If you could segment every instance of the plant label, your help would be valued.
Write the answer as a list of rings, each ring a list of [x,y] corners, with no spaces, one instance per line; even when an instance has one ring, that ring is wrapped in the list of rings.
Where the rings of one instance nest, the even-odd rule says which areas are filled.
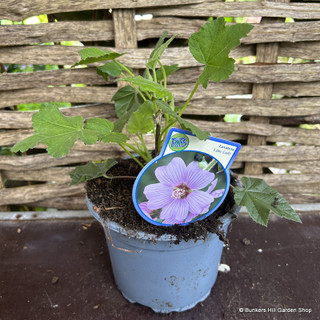
[[[203,219],[217,210],[227,195],[230,184],[230,178],[229,169],[240,149],[241,145],[237,143],[212,137],[206,140],[200,140],[189,131],[173,128],[169,131],[159,156],[146,165],[138,175],[133,188],[133,200],[136,210],[147,221],[158,226],[168,226],[176,224],[186,225],[195,221]]]

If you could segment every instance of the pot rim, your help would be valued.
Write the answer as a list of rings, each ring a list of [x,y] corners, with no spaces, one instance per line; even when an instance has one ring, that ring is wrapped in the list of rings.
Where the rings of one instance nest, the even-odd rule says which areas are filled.
[[[148,233],[142,232],[144,231],[127,230],[117,223],[108,219],[106,220],[101,219],[100,214],[93,209],[93,204],[86,194],[86,202],[90,212],[96,220],[105,225],[109,229],[113,231],[129,237],[133,237],[137,239],[147,240],[168,241],[174,241],[178,240],[176,236],[169,234],[164,234],[158,237],[156,234]],[[230,223],[233,218],[237,215],[241,207],[235,203],[231,209],[226,213],[222,216],[217,219],[222,223],[221,229],[225,226]]]

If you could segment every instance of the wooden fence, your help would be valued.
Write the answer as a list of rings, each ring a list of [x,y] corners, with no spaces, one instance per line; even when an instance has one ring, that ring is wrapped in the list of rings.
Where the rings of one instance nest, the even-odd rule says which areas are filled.
[[[19,21],[34,15],[48,14],[49,23],[29,25],[0,25],[0,61],[2,68],[0,79],[0,205],[3,210],[8,210],[10,205],[21,205],[51,207],[62,209],[84,209],[84,185],[71,186],[68,173],[75,165],[86,161],[121,156],[123,152],[115,145],[102,145],[86,146],[78,142],[69,155],[60,159],[54,159],[43,153],[44,146],[40,146],[37,153],[30,152],[17,156],[4,153],[11,145],[32,134],[31,118],[33,113],[18,111],[17,105],[28,103],[57,102],[71,102],[73,107],[62,110],[67,115],[81,115],[86,118],[101,116],[112,120],[116,117],[111,99],[116,90],[116,84],[112,81],[105,83],[92,66],[84,69],[65,69],[79,60],[79,47],[62,45],[61,41],[80,41],[86,46],[97,46],[129,53],[121,57],[132,68],[141,69],[151,50],[151,45],[166,29],[170,35],[178,34],[178,42],[169,48],[163,59],[164,64],[178,63],[181,69],[169,78],[169,85],[179,103],[185,101],[192,88],[192,83],[200,73],[200,67],[191,57],[185,40],[211,17],[256,17],[247,21],[254,22],[255,27],[232,54],[237,60],[236,70],[229,80],[219,84],[211,84],[208,89],[197,92],[191,105],[186,111],[186,115],[214,136],[240,142],[243,146],[233,166],[237,173],[263,178],[285,196],[290,203],[320,202],[320,3],[314,2],[263,1],[249,2],[228,2],[208,0],[90,0],[64,1],[23,0],[0,3],[0,19]],[[16,73],[6,73],[4,69],[8,64],[37,65],[58,65],[57,70]],[[225,114],[242,114],[241,122],[231,123],[223,121]],[[136,20],[137,15],[147,15],[152,15],[151,19]],[[80,88],[73,84],[86,84]]]

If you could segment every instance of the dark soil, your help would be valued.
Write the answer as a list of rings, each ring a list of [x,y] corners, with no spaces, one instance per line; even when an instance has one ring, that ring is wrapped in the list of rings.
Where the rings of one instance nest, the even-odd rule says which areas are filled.
[[[135,179],[116,179],[108,180],[103,177],[88,181],[86,185],[87,195],[94,205],[96,210],[101,216],[117,223],[127,230],[141,231],[159,236],[166,234],[176,235],[178,241],[183,240],[187,241],[191,239],[197,240],[206,238],[208,233],[217,233],[222,240],[226,241],[223,234],[219,229],[220,222],[216,219],[228,212],[234,204],[233,192],[231,187],[227,196],[222,204],[215,212],[204,219],[197,221],[186,226],[176,225],[168,227],[157,226],[149,223],[142,218],[137,212],[133,204],[132,197],[132,190]],[[118,160],[118,164],[107,172],[109,176],[137,176],[142,168],[132,160]],[[231,184],[235,184],[235,177],[231,176]],[[109,208],[116,208],[111,210]]]

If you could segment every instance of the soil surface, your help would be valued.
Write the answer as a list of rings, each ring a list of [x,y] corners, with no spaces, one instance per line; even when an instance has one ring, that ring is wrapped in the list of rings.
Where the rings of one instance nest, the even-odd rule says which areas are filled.
[[[178,241],[183,240],[187,241],[191,239],[197,240],[206,238],[208,233],[217,233],[224,242],[228,241],[224,238],[224,234],[219,229],[220,223],[217,219],[229,211],[235,203],[234,201],[232,188],[230,188],[227,196],[224,201],[214,213],[202,220],[199,220],[186,226],[174,225],[169,227],[153,225],[144,220],[137,212],[132,201],[132,190],[135,178],[122,178],[109,180],[102,177],[88,181],[86,185],[87,195],[94,205],[97,212],[99,212],[101,217],[107,218],[117,223],[127,230],[141,231],[159,236],[166,234],[176,235]],[[124,160],[120,159],[118,164],[108,171],[108,176],[131,176],[136,177],[142,168],[132,160]],[[231,185],[235,184],[235,177],[231,175]]]

